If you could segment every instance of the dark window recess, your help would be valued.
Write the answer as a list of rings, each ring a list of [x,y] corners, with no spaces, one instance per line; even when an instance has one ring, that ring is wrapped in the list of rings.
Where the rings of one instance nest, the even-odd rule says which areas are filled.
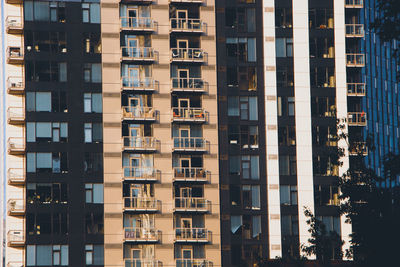
[[[280,146],[295,146],[296,144],[296,133],[295,126],[284,126],[278,128],[278,141]]]
[[[336,83],[335,73],[335,69],[332,67],[329,68],[325,67],[320,67],[316,68],[310,68],[310,82],[312,87],[319,87],[317,88],[326,87],[335,87]]]
[[[227,37],[226,40],[226,45],[227,57],[234,58],[235,58],[240,62],[256,62],[256,38],[245,38]]]
[[[311,29],[333,29],[334,25],[333,11],[332,9],[320,8],[309,9],[309,25]]]
[[[58,2],[36,1],[24,1],[24,15],[25,21],[32,21],[51,22],[66,23],[65,5],[67,5],[63,2]]]
[[[26,159],[26,169],[28,173],[62,173],[64,174],[68,172],[68,153],[64,152],[40,152],[36,153],[28,152]]]
[[[103,265],[104,263],[104,246],[102,245],[85,245],[85,254],[86,265]]]
[[[68,204],[68,185],[64,183],[27,183],[27,203],[32,204]]]
[[[225,26],[233,29],[237,29],[237,31],[242,32],[255,32],[256,30],[256,19],[255,8],[250,8],[240,7],[238,8],[226,8],[225,11]]]
[[[334,97],[312,97],[311,110],[312,116],[317,117],[335,117],[336,115],[336,98]]]
[[[280,175],[296,175],[297,171],[296,155],[280,155],[279,158],[279,171]]]
[[[29,112],[68,112],[66,92],[60,91],[54,91],[50,92],[26,92],[26,111]]]
[[[257,89],[257,76],[256,67],[250,66],[242,66],[238,67],[228,67],[227,70],[227,86],[230,88],[234,88],[239,87],[240,90],[249,91],[256,91]]]
[[[313,143],[314,145],[323,146],[336,146],[338,138],[337,133],[337,128],[334,126],[313,126],[312,131],[313,129],[312,137]]]
[[[84,52],[90,54],[101,53],[101,42],[100,33],[83,33],[83,42]]]
[[[255,149],[259,147],[259,143],[258,126],[238,125],[229,125],[228,128],[228,136],[229,144],[234,145],[239,145],[244,149]]]
[[[259,239],[261,232],[261,216],[239,215],[232,215],[231,218],[231,229],[232,237],[235,238],[239,237],[243,239]]]
[[[101,63],[85,63],[83,67],[83,74],[84,82],[93,83],[101,83],[102,79],[101,67]]]
[[[337,186],[327,185],[315,185],[314,188],[314,194],[315,204],[320,206],[333,205],[339,205],[338,192],[338,188]]]
[[[27,213],[27,233],[32,236],[47,235],[53,234],[54,235],[64,235],[68,234],[68,215],[65,213],[52,213],[54,214],[46,213]]]
[[[101,153],[95,153],[85,152],[84,157],[84,172],[88,174],[102,173],[103,169],[103,154]]]
[[[25,37],[24,41],[25,45],[25,51],[29,53],[30,52],[44,52],[56,54],[57,53],[67,53],[66,32],[58,32],[36,31],[25,31]]]
[[[325,155],[317,155],[313,157],[313,169],[314,175],[321,176],[338,176],[338,173],[337,156],[332,156],[324,154]]]
[[[293,23],[291,22],[293,21],[292,16],[292,8],[276,8],[275,17],[275,27],[280,28],[292,28]]]
[[[261,258],[263,258],[263,246],[261,245],[252,245],[248,244],[242,245],[237,245],[235,244],[230,246],[231,258],[231,265],[228,265],[233,267],[254,266],[258,266],[259,260]]]
[[[27,61],[25,66],[26,74],[26,80],[29,82],[67,82],[67,63],[62,62],[34,61]]]
[[[280,87],[290,87],[294,86],[294,74],[293,69],[292,67],[282,66],[277,66],[277,72],[276,70],[277,76],[277,86]]]
[[[67,142],[68,138],[68,123],[64,122],[26,122],[26,138],[27,142],[40,142],[38,143],[44,142],[48,143],[53,142]]]
[[[278,101],[277,105],[278,109],[278,116],[294,116],[295,114],[295,98],[293,97],[287,97],[281,96],[283,97],[278,97]]]
[[[104,226],[103,217],[103,213],[95,213],[89,212],[91,213],[86,213],[85,221],[86,229],[86,233],[89,234],[103,234],[104,232]]]

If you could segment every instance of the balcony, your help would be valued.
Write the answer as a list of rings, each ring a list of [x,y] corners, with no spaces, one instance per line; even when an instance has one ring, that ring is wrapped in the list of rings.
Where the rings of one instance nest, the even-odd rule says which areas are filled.
[[[23,77],[9,77],[7,80],[7,92],[10,94],[22,94],[25,92],[25,88],[24,79]]]
[[[9,168],[7,172],[8,183],[13,185],[24,184],[26,180],[24,169],[20,168],[19,169],[15,168]]]
[[[10,124],[24,124],[25,120],[25,111],[23,107],[9,107],[7,111],[7,116],[9,125]]]
[[[206,198],[190,197],[178,197],[176,198],[175,199],[175,211],[178,212],[199,212],[204,213],[211,212],[211,202],[205,199]]]
[[[8,153],[12,155],[22,155],[25,153],[26,147],[25,142],[25,138],[15,137],[10,137],[7,142],[8,144]]]
[[[152,18],[146,17],[122,17],[120,20],[121,30],[126,31],[132,31],[151,32],[156,31],[157,25],[157,24]],[[153,1],[138,1],[141,2],[147,2],[151,3]],[[133,1],[128,1],[131,2]]]
[[[171,91],[174,92],[188,92],[201,93],[205,93],[206,91],[206,85],[204,81],[200,78],[172,78],[171,82],[172,84]]]
[[[173,122],[196,122],[203,123],[207,121],[208,119],[208,113],[205,112],[204,109],[200,108],[173,108]]]
[[[151,107],[138,107],[124,106],[123,109],[123,120],[144,121],[156,121],[157,119],[157,112]]]
[[[211,263],[210,261],[203,259],[177,259],[176,262],[176,267],[213,267],[212,261]]]
[[[127,47],[123,46],[125,47],[121,47],[122,60],[125,61],[149,62],[154,62],[156,59],[156,53],[155,53],[153,48],[149,47]]]
[[[200,137],[174,137],[173,140],[173,151],[178,152],[207,152],[208,148],[208,143],[204,138]]]
[[[18,262],[12,261],[14,262],[8,262],[7,267],[23,267],[26,266],[22,263],[24,262]]]
[[[206,53],[200,48],[172,48],[171,51],[171,62],[183,62],[187,63],[191,62],[198,63],[202,63],[206,62]]]
[[[363,8],[363,0],[345,0],[345,8]]]
[[[153,228],[136,228],[124,227],[124,233],[125,231],[124,238],[125,242],[129,242],[148,243],[155,243],[160,241],[160,237],[161,235],[160,231],[156,230]]]
[[[8,47],[7,50],[7,63],[12,64],[23,64],[24,62],[24,58],[23,51],[22,47]]]
[[[348,125],[351,126],[366,126],[367,124],[367,120],[366,113],[364,112],[348,112],[348,116],[347,117],[348,121]]]
[[[365,83],[347,83],[347,95],[350,96],[355,96],[362,97],[366,95],[365,92]]]
[[[179,182],[199,182],[203,183],[210,182],[210,173],[204,170],[204,168],[186,167],[175,167],[174,170],[174,181]]]
[[[191,4],[189,3],[198,4],[202,4],[206,1],[204,0],[169,0],[170,3],[186,3]]]
[[[149,212],[156,212],[160,210],[160,202],[153,197],[124,197],[124,210],[127,211]]]
[[[160,172],[157,170],[153,168],[147,167],[124,167],[124,175],[123,179],[127,181],[151,181],[155,182],[160,180]]]
[[[211,232],[204,228],[176,228],[175,231],[175,242],[189,242],[202,243],[206,243],[211,242]]]
[[[9,230],[7,234],[8,246],[15,247],[24,246],[25,244],[25,240],[24,231],[22,230]]]
[[[162,267],[162,263],[159,261],[152,259],[124,259],[124,267]]]
[[[366,144],[366,142],[354,142],[354,143],[350,145],[349,150],[349,155],[352,156],[367,156],[368,154],[368,148]]]
[[[138,80],[137,78],[131,77],[122,77],[121,86],[122,90],[125,91],[132,91],[149,92],[153,92],[158,90],[158,83],[152,78],[145,78],[142,80]]]
[[[171,29],[171,32],[179,32],[192,33],[190,32],[197,33],[201,33],[205,32],[206,28],[205,22],[201,22],[203,21],[199,19],[182,19],[174,18],[170,20]]]
[[[123,146],[125,151],[135,151],[150,152],[154,152],[160,149],[160,142],[153,137],[123,137]]]
[[[5,2],[9,4],[22,4],[23,2],[23,0],[6,0]]]
[[[346,54],[347,63],[347,67],[364,67],[365,65],[365,55],[363,54],[355,54],[351,53],[353,54]]]
[[[8,214],[11,215],[24,215],[25,213],[25,201],[22,199],[10,199],[7,203]]]
[[[363,38],[364,36],[364,25],[362,24],[346,24],[346,37],[353,38]]]
[[[6,21],[6,32],[10,34],[16,34],[23,33],[23,21],[21,16],[7,16]]]

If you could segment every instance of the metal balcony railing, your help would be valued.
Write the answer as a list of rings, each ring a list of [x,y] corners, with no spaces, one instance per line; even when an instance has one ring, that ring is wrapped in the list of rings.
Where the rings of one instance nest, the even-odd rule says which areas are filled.
[[[10,63],[20,63],[22,64],[24,60],[23,50],[22,47],[8,47],[7,50],[7,62]]]
[[[123,109],[123,119],[130,120],[140,120],[138,121],[146,120],[155,121],[157,117],[157,112],[151,107],[138,107],[124,106]]]
[[[122,47],[121,48],[122,58],[123,60],[142,61],[155,61],[156,59],[156,55],[153,48],[149,47],[128,47],[124,46]]]
[[[140,151],[155,151],[160,149],[160,142],[153,137],[123,137],[123,145],[125,150]]]
[[[169,0],[170,3],[189,3],[200,4],[205,2],[205,0]]]
[[[176,197],[175,200],[175,211],[192,212],[210,212],[211,210],[211,203],[210,201],[205,199],[206,198],[192,197]]]
[[[201,78],[172,78],[171,83],[172,81],[172,86],[171,90],[174,92],[178,92],[182,91],[187,92],[206,92],[206,88],[205,83]]]
[[[176,228],[175,231],[175,241],[178,242],[210,242],[211,240],[211,232],[204,228]]]
[[[363,0],[345,0],[345,7],[348,8],[363,8]]]
[[[192,108],[188,107],[190,108],[173,108],[173,121],[180,122],[180,121],[195,122],[206,122],[207,120],[208,114],[201,108]]]
[[[177,181],[199,182],[209,182],[210,180],[210,174],[202,168],[188,167],[175,167],[174,170],[174,180]]]
[[[366,126],[367,124],[367,117],[365,112],[348,112],[348,116],[347,117],[348,121],[348,125],[351,126]]]
[[[205,28],[205,23],[201,22],[203,21],[199,19],[193,19],[177,18],[173,18],[170,20],[171,26],[171,31],[186,32],[204,32],[206,27]]]
[[[157,170],[153,168],[147,167],[124,167],[124,180],[145,181],[156,181],[160,179],[160,172]]]
[[[7,142],[8,144],[8,153],[13,155],[20,154],[24,154],[25,152],[26,145],[25,144],[25,138],[21,137],[10,137]]]
[[[175,62],[179,61],[186,62],[205,62],[206,58],[206,55],[202,48],[172,48],[171,51],[171,61]]]
[[[11,184],[21,184],[25,183],[26,179],[26,175],[25,174],[24,169],[20,168],[9,168],[7,172],[8,183]]]
[[[20,94],[24,93],[25,89],[24,78],[22,77],[8,77],[7,82],[7,90],[9,94]]]
[[[120,20],[121,29],[123,30],[140,31],[156,31],[156,28],[157,24],[152,18],[148,17],[122,17]]]
[[[124,237],[125,241],[130,242],[159,242],[160,240],[160,231],[156,230],[153,228],[148,228],[138,227],[134,228],[130,227],[124,227]]]
[[[365,65],[365,55],[363,54],[358,54],[352,53],[350,54],[346,54],[347,62],[347,67],[364,67]]]
[[[25,122],[25,111],[23,107],[9,107],[7,110],[8,123],[11,124],[21,124]]]
[[[23,215],[25,212],[25,201],[22,199],[10,199],[9,201],[8,199],[7,205],[8,213],[11,215]]]
[[[22,33],[23,31],[23,20],[21,16],[7,16],[6,21],[6,29],[7,33]]]
[[[158,200],[157,200],[153,197],[124,197],[124,206],[125,210],[140,211],[158,211],[160,208],[160,204]]]
[[[152,259],[125,259],[124,262],[124,267],[162,267],[162,263],[159,261]]]
[[[212,262],[209,261],[205,259],[176,259],[176,267],[211,267],[213,266]]]
[[[349,146],[349,155],[354,156],[367,156],[368,154],[368,148],[366,144],[366,142],[355,142]]]
[[[25,243],[25,238],[24,231],[22,230],[9,230],[7,234],[8,245],[11,246],[23,246]]]
[[[144,91],[156,91],[158,86],[158,85],[154,79],[149,77],[150,78],[146,78],[140,79],[136,78],[127,76],[125,76],[121,78],[121,86],[122,90]]]
[[[346,37],[364,37],[364,25],[362,24],[346,24]]]
[[[350,96],[365,96],[365,83],[347,83],[347,95]]]
[[[207,147],[208,143],[205,139],[206,138],[198,137],[174,137],[173,140],[173,147],[174,151],[207,151]]]

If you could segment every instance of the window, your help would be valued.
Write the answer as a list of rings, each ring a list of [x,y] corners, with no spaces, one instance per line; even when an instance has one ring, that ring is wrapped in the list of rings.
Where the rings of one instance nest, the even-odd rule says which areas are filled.
[[[297,171],[296,162],[296,156],[294,155],[282,155],[280,156],[279,157],[279,169],[280,175],[296,175]]]
[[[296,137],[295,126],[284,126],[278,128],[278,141],[280,146],[295,146],[296,144]]]
[[[27,53],[32,52],[38,53],[41,52],[45,52],[54,54],[61,53],[67,53],[66,37],[66,33],[62,32],[34,31],[25,31],[25,48]]]
[[[37,21],[50,22],[48,21],[54,22],[65,23],[65,3],[61,2],[57,2],[35,1],[24,1],[24,15],[26,21]]]
[[[246,209],[259,210],[260,208],[260,186],[258,185],[244,185],[242,186],[242,190],[243,208]]]
[[[100,34],[94,33],[84,33],[83,36],[83,42],[84,52],[89,54],[100,53],[101,53],[101,41]]]
[[[26,95],[26,108],[28,112],[34,111],[37,112],[51,112],[52,103],[51,100],[51,92],[27,92]]]
[[[47,235],[54,234],[60,234],[64,235],[68,233],[68,217],[66,213],[52,213],[54,214],[48,213],[27,213],[26,217],[27,223],[27,231],[28,235],[33,236]]]
[[[291,38],[276,38],[276,57],[293,57],[293,39]]]
[[[280,203],[284,205],[297,205],[297,185],[281,185],[280,188]]]
[[[38,173],[42,172],[63,173],[67,173],[67,153],[55,152],[51,153],[51,152],[40,152],[36,153],[27,153],[27,172],[38,172]]]
[[[317,219],[323,222],[323,223],[326,227],[327,232],[331,232],[331,231],[336,233],[340,236],[341,235],[340,218],[337,216],[317,216]]]
[[[67,82],[67,64],[65,63],[54,62],[40,61],[26,61],[26,77],[27,81],[44,82],[51,82],[49,81],[58,82]]]
[[[318,155],[313,157],[313,169],[314,175],[323,176],[338,176],[338,166],[334,156],[332,157],[328,155]]]
[[[338,191],[338,187],[337,186],[323,185],[315,185],[314,188],[314,196],[316,205],[322,206],[329,205],[339,205]]]
[[[239,116],[239,97],[235,96],[233,97],[228,97],[228,116]]]
[[[277,103],[278,109],[278,116],[294,116],[295,114],[295,98],[293,97],[278,97],[278,105]]]
[[[90,143],[94,142],[97,143],[102,142],[102,124],[100,123],[85,123],[84,126],[84,133],[85,143]]]
[[[281,219],[281,223],[282,235],[285,236],[297,236],[298,234],[298,216],[296,215],[282,215]]]
[[[312,102],[311,106],[312,116],[323,117],[335,117],[336,115],[336,101],[335,97],[312,97]]]
[[[27,183],[27,203],[34,204],[32,203],[45,204],[68,204],[68,185],[64,183]]]
[[[27,142],[66,142],[68,137],[68,123],[50,122],[28,122],[26,125],[26,130]]]
[[[87,173],[93,173],[102,172],[103,168],[103,157],[102,153],[93,153],[85,152],[84,157],[84,172]]]
[[[275,26],[278,28],[292,28],[292,8],[276,8],[275,19]]]
[[[85,63],[84,66],[83,73],[85,82],[97,83],[101,83],[102,78],[101,69],[101,64],[99,63]]]
[[[103,184],[85,184],[85,193],[86,203],[92,203],[96,204],[103,203]]]
[[[277,86],[280,87],[290,87],[294,86],[294,75],[293,68],[288,66],[278,66],[277,69],[276,73],[277,77]]]
[[[85,245],[85,253],[86,265],[103,265],[104,263],[104,250],[103,245]]]
[[[246,97],[240,97],[240,116],[241,120],[258,120],[258,110],[257,105],[258,107],[257,98],[258,97],[250,97],[244,96]]]
[[[82,3],[82,21],[85,23],[100,23],[100,5],[97,3]]]
[[[247,155],[249,156],[242,156],[241,159],[242,179],[251,179],[258,180],[259,178],[259,156],[253,156]]]
[[[244,62],[256,62],[256,39],[254,38],[237,38],[230,37],[226,38],[226,46],[227,56],[230,57],[236,57],[239,61]]]
[[[103,234],[104,232],[104,226],[103,217],[103,213],[98,213],[88,212],[90,213],[86,213],[85,221],[86,227],[86,233],[92,235],[99,234]]]
[[[101,113],[102,111],[102,94],[100,93],[85,93],[84,96],[84,112],[87,113],[92,113],[90,112],[97,113]]]
[[[241,125],[240,128],[240,137],[241,135],[240,141],[243,149],[244,148],[249,148],[253,149],[258,148],[258,126],[253,126]]]
[[[27,266],[50,266],[55,265],[68,266],[68,245],[27,245],[27,257],[26,255],[27,262]]]
[[[238,156],[229,156],[229,173],[232,175],[240,175],[240,157]]]

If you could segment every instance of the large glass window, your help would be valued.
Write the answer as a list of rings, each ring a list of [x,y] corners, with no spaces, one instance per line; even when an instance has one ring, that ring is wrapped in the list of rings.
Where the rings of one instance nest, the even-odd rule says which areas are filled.
[[[27,142],[63,142],[67,141],[68,135],[68,123],[52,122],[54,123],[48,122],[28,122],[26,125],[27,138]]]
[[[297,205],[297,185],[281,185],[280,188],[280,203],[284,205]]]
[[[92,245],[86,245],[85,248],[85,253],[86,265],[103,265],[104,263],[104,250],[103,245],[94,245],[90,244]]]
[[[38,1],[24,1],[24,10],[25,20],[28,21],[58,22],[63,23],[65,22],[65,2],[60,2],[54,3],[56,2]]]
[[[85,64],[84,65],[83,73],[84,77],[84,81],[87,82],[97,83],[101,83],[102,80],[101,65],[100,63],[87,63]]]
[[[103,184],[85,184],[85,189],[86,203],[94,203],[96,204],[103,203]]]
[[[27,266],[50,266],[55,265],[68,266],[68,245],[27,245]]]
[[[100,93],[85,93],[84,96],[84,112],[87,113],[92,113],[90,112],[97,113],[101,113],[102,111],[102,94]]]
[[[100,23],[100,4],[96,3],[82,3],[82,21],[85,23]]]
[[[56,173],[67,172],[67,153],[53,152],[54,153],[46,152],[40,152],[36,153],[27,153],[27,172],[49,172]]]

